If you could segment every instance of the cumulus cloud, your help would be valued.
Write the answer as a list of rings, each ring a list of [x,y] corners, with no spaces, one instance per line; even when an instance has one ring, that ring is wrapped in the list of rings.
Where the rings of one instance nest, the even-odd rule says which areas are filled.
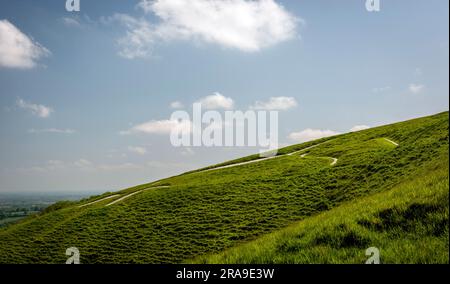
[[[184,108],[183,102],[182,104],[180,101],[175,101],[170,104],[170,108],[175,109],[180,109]]]
[[[166,120],[153,120],[140,124],[134,126],[130,129],[125,131],[120,132],[121,135],[136,134],[142,133],[145,134],[169,134],[173,131],[188,133],[192,131],[192,122],[188,120],[183,120],[181,121],[170,119]],[[233,99],[224,96],[217,92],[212,95],[202,98],[196,102],[201,104],[202,108],[206,110],[210,110],[223,109],[228,110],[234,108],[234,103]],[[183,106],[179,101],[171,103],[171,108],[179,108]]]
[[[24,101],[24,100],[19,98],[16,103],[19,108],[26,110],[32,113],[32,114],[41,118],[48,118],[51,114],[53,111],[53,109],[47,106],[39,104],[35,104],[28,102]]]
[[[117,15],[113,18],[121,21],[127,28],[127,34],[119,42],[121,49],[120,55],[129,58],[145,57],[151,55],[153,45],[158,42],[168,42],[176,40],[189,40],[204,43],[215,44],[227,48],[235,49],[247,52],[256,52],[266,48],[291,39],[295,37],[298,23],[303,21],[290,13],[281,5],[272,0],[226,0],[193,0],[189,1],[179,0],[142,0],[138,5],[146,14],[158,19],[158,23],[152,23],[146,18],[135,18],[125,15]]]
[[[15,68],[27,69],[35,67],[37,63],[36,62],[43,57],[50,55],[50,51],[23,33],[15,26],[7,20],[0,20],[0,67]]]
[[[170,134],[172,130],[179,129],[180,131],[184,130],[190,132],[192,123],[189,121],[165,120],[154,120],[134,126],[130,130],[120,132],[122,135],[142,133],[147,134]]]
[[[353,127],[350,130],[350,132],[355,132],[365,130],[370,128],[370,126],[364,125],[357,125]]]
[[[145,155],[147,153],[147,149],[145,147],[135,146],[129,146],[128,149],[130,152],[140,155]]]
[[[268,101],[264,102],[258,101],[252,106],[251,105],[250,109],[259,110],[287,110],[296,107],[298,104],[295,98],[291,97],[271,97]]]
[[[293,132],[289,134],[288,138],[293,141],[298,142],[305,142],[314,140],[322,138],[337,135],[341,133],[330,130],[307,129],[306,129],[305,130],[298,132]]]
[[[202,108],[210,110],[217,109],[232,109],[234,106],[234,102],[232,98],[226,97],[221,94],[216,92],[213,95],[207,96],[203,98],[196,102],[202,104]]]
[[[413,83],[409,85],[409,91],[414,94],[418,94],[420,93],[425,89],[425,85],[421,84],[415,84]]]
[[[52,128],[49,128],[45,129],[29,129],[28,132],[33,134],[48,133],[63,134],[67,134],[67,135],[76,133],[76,131],[72,129],[62,129]]]
[[[125,36],[117,40],[120,47],[119,56],[130,59],[150,57],[152,54],[153,45],[158,42],[157,37],[153,34],[155,33],[154,28],[146,19],[142,18],[139,19],[125,14],[116,14],[113,16],[102,20],[103,23],[108,24],[111,22],[117,21],[126,27],[127,31]]]

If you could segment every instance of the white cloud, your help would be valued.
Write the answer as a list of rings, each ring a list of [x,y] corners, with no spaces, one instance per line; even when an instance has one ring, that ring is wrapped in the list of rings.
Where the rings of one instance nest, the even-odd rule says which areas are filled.
[[[421,84],[415,84],[413,83],[409,85],[409,91],[414,94],[418,94],[420,93],[425,89],[425,85]]]
[[[288,138],[294,141],[299,142],[305,142],[314,140],[322,138],[337,135],[341,133],[330,130],[307,129],[306,129],[305,130],[298,132],[294,132],[289,134]]]
[[[36,61],[46,56],[50,55],[50,51],[20,31],[20,30],[7,20],[0,20],[0,67],[17,68],[29,69],[36,66]]]
[[[202,108],[210,110],[217,109],[232,109],[234,106],[234,102],[232,98],[226,97],[221,94],[216,92],[212,95],[205,97],[201,99],[196,103],[202,103]]]
[[[370,128],[370,126],[364,125],[357,125],[353,127],[350,130],[350,132],[355,132],[365,130]]]
[[[41,118],[48,118],[51,114],[53,111],[53,109],[47,106],[43,105],[30,103],[25,101],[24,100],[19,98],[16,103],[19,108],[30,111],[32,114]]]
[[[129,146],[128,149],[130,152],[140,155],[145,155],[147,153],[147,149],[145,147],[135,146]]]
[[[107,19],[103,19],[102,22],[106,24],[113,21],[118,21],[127,28],[126,36],[123,37],[118,40],[118,43],[120,47],[119,55],[125,58],[130,59],[150,57],[152,53],[153,46],[157,40],[154,29],[150,23],[146,20],[142,18],[138,19],[124,14],[117,14]]]
[[[139,133],[152,134],[170,134],[173,129],[179,128],[180,130],[183,129],[190,132],[191,128],[191,121],[163,120],[153,120],[151,121],[133,126],[130,130],[119,132],[123,135]]]
[[[295,98],[291,97],[272,97],[266,102],[257,101],[254,105],[250,107],[250,109],[259,110],[287,110],[296,107],[298,104]]]
[[[169,42],[175,40],[192,40],[198,42],[215,44],[227,48],[236,49],[247,52],[254,52],[294,38],[296,34],[297,24],[302,21],[290,13],[281,5],[272,0],[255,0],[251,1],[245,0],[193,0],[189,1],[181,0],[142,0],[138,5],[145,13],[157,18],[160,22],[153,24],[144,18],[138,19],[125,15],[114,16],[127,27],[127,35],[118,42],[122,48],[120,55],[129,58],[145,57],[151,55],[153,45],[158,42]]]
[[[48,128],[46,129],[31,129],[27,131],[30,133],[37,134],[44,133],[48,133],[63,134],[67,134],[67,135],[76,133],[76,131],[72,129],[62,129],[52,128]]]
[[[71,17],[64,17],[61,19],[64,25],[68,27],[81,27],[81,26],[80,22],[76,19]]]
[[[170,106],[173,109],[180,109],[184,108],[183,102],[182,104],[180,101],[175,101],[171,103]]]

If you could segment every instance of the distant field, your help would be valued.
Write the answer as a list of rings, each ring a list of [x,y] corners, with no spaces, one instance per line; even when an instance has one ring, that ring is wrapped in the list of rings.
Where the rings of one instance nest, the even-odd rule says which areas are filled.
[[[448,174],[443,172],[448,168],[448,111],[437,115],[342,135],[325,139],[292,146],[279,150],[280,155],[297,151],[315,145],[319,146],[291,156],[285,156],[250,164],[210,171],[197,171],[112,193],[107,193],[77,202],[64,202],[53,205],[37,216],[32,216],[6,229],[0,229],[0,263],[65,263],[65,249],[75,246],[81,251],[81,263],[177,263],[195,260],[210,262],[250,262],[254,263],[293,262],[360,262],[366,257],[360,253],[367,246],[378,245],[384,252],[386,262],[448,262],[448,247],[443,246],[444,238],[441,232],[448,232],[448,203],[442,202],[448,194]],[[254,156],[226,163],[227,165],[252,160]],[[437,226],[436,236],[429,232],[430,226]],[[405,231],[400,231],[402,222],[408,223]],[[433,257],[428,253],[432,248],[436,249]],[[258,245],[267,253],[255,250]],[[303,228],[311,228],[306,234]]]
[[[0,227],[12,224],[30,215],[37,214],[49,206],[59,201],[68,199],[73,200],[80,200],[83,195],[69,194],[34,193],[0,193]]]

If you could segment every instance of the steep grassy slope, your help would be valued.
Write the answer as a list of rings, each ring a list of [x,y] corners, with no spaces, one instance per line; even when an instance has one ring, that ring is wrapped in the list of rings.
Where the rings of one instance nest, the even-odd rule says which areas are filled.
[[[302,221],[288,227],[215,255],[198,257],[190,262],[197,263],[225,263],[229,264],[272,263],[283,264],[290,263],[363,263],[369,258],[365,254],[367,248],[374,247],[380,249],[380,263],[449,263],[449,199],[448,160],[442,160],[417,171],[413,177],[390,190],[356,200]]]
[[[318,146],[297,154],[240,166],[203,172],[198,171],[113,193],[109,193],[83,201],[78,204],[68,203],[58,204],[50,208],[43,214],[31,217],[11,227],[0,230],[0,263],[65,263],[65,249],[74,246],[80,249],[82,263],[167,263],[180,262],[206,254],[215,253],[274,231],[359,197],[388,190],[417,174],[417,168],[425,169],[440,161],[447,161],[448,151],[448,112],[433,116],[293,146],[281,149],[280,154],[290,153],[314,145]],[[129,197],[109,206],[105,205],[125,197]],[[395,145],[384,138],[400,143]],[[339,160],[332,166],[333,159]],[[243,160],[255,159],[251,157]]]

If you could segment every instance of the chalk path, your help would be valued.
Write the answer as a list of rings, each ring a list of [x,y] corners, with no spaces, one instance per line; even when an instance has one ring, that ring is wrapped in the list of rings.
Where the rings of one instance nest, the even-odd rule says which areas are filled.
[[[237,163],[235,164],[227,165],[199,171],[196,173],[205,172],[228,168],[250,164],[265,161],[276,158],[278,158],[286,156],[291,156],[311,149],[328,142],[332,140],[329,140],[324,142],[305,148],[291,153],[275,156],[264,158],[249,161]],[[300,157],[304,157],[303,155]]]
[[[155,187],[152,187],[137,191],[124,196],[104,206],[107,207],[113,205],[137,194],[145,191],[154,189],[163,188],[167,188],[170,186],[159,186]]]
[[[120,196],[121,195],[111,195],[113,196],[109,196],[95,201],[87,203],[88,204],[84,204],[77,207],[80,208],[91,205],[95,204],[99,202],[100,202],[116,197]]]
[[[391,143],[396,146],[399,146],[399,144],[389,139],[385,138],[384,137],[385,140]]]

